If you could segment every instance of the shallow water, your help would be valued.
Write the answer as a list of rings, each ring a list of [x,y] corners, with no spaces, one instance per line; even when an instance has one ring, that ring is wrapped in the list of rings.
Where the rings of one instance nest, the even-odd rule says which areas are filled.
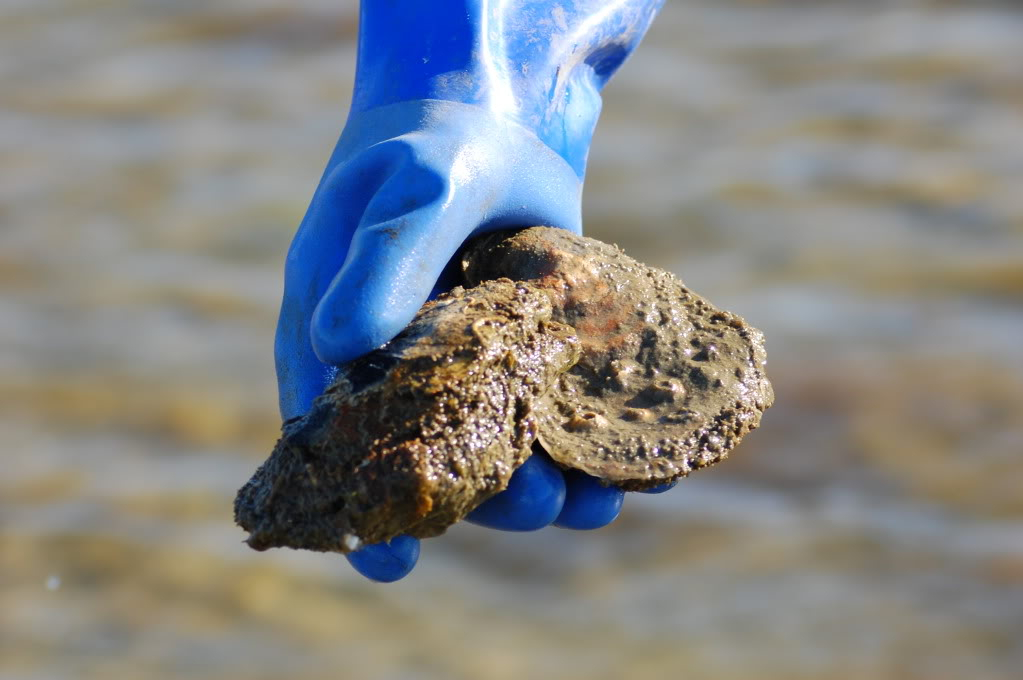
[[[0,491],[0,678],[346,677],[373,678],[663,677],[764,678],[1012,678],[1023,663],[1023,354],[1023,11],[1011,2],[669,2],[644,43],[609,88],[590,163],[585,207],[587,232],[681,275],[691,287],[766,331],[778,403],[732,459],[660,496],[630,496],[619,522],[601,531],[504,534],[461,525],[424,544],[420,567],[404,582],[384,587],[365,583],[337,556],[247,550],[230,518],[233,493],[271,448],[278,428],[271,350],[284,252],[343,122],[351,83],[356,14],[350,4],[323,0],[199,3],[54,0],[7,3],[0,11],[0,430],[5,446]]]

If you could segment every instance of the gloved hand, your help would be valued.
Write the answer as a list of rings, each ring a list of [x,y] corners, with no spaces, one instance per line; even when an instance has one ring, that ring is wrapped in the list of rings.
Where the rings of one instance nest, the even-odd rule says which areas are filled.
[[[358,66],[351,114],[287,256],[284,295],[275,344],[281,413],[285,419],[304,414],[333,377],[336,366],[384,344],[404,328],[427,299],[451,286],[450,260],[467,238],[482,231],[542,224],[580,232],[581,187],[589,145],[600,108],[599,90],[639,41],[663,0],[580,0],[576,2],[451,0],[441,3],[401,0],[386,3],[368,0],[361,7]],[[508,489],[478,507],[468,520],[493,528],[526,532],[550,524],[579,529],[598,528],[616,519],[624,493],[579,473],[564,474],[545,456],[537,453],[514,473]],[[395,581],[411,571],[419,552],[419,540],[405,536],[349,554],[349,561],[364,575],[378,581]]]

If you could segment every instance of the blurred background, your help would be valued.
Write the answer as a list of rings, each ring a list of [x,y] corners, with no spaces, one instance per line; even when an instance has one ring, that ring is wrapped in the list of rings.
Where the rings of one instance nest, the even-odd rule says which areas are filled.
[[[6,0],[0,9],[0,287],[0,678],[212,678],[516,679],[525,678],[1018,679],[1023,663],[1023,5],[1013,2],[670,0],[644,43],[610,86],[591,156],[585,206],[587,232],[682,276],[691,287],[765,330],[778,403],[728,462],[684,481],[663,496],[630,495],[619,522],[596,532],[497,533],[462,524],[426,543],[413,575],[390,587],[367,583],[337,555],[249,551],[232,521],[232,495],[270,451],[279,429],[271,348],[285,251],[345,120],[353,73],[357,14],[354,0]]]

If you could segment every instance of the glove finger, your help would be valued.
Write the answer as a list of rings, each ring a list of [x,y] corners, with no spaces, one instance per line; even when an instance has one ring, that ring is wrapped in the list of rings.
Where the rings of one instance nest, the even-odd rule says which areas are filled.
[[[565,473],[566,497],[562,510],[554,522],[556,526],[569,529],[584,530],[596,529],[608,525],[617,518],[622,507],[625,492],[616,486],[605,486],[596,478],[574,470]]]
[[[312,345],[319,359],[327,364],[340,364],[360,356],[390,340],[406,326],[427,299],[446,265],[478,223],[480,197],[474,187],[463,187],[453,192],[447,174],[422,165],[410,163],[403,166],[383,183],[367,206],[359,226],[354,232],[347,259],[314,311],[311,329]]]
[[[679,480],[676,480],[671,482],[647,489],[638,492],[640,493],[651,494],[651,495],[664,493],[674,488],[677,484]]]
[[[560,469],[544,453],[535,453],[513,473],[507,489],[486,501],[469,514],[467,521],[490,528],[511,531],[533,531],[547,526],[557,518],[562,509],[566,495],[565,479]]]
[[[377,157],[362,157],[352,163],[340,165],[326,174],[318,189],[289,249],[285,265],[284,292],[275,340],[275,349],[281,414],[285,420],[306,413],[315,398],[333,378],[333,367],[319,360],[314,351],[310,336],[311,321],[316,307],[346,260],[351,239],[366,204],[386,176],[387,167]]]
[[[383,583],[389,583],[399,580],[409,574],[416,564],[420,553],[420,541],[414,537],[404,535],[393,538],[389,541],[367,546],[355,552],[345,554],[353,568],[368,579]]]
[[[336,365],[360,356],[393,338],[411,319],[428,298],[445,267],[468,236],[474,232],[544,224],[580,232],[581,182],[569,166],[536,139],[528,149],[470,138],[463,145],[427,144],[419,135],[411,134],[374,145],[368,154],[384,160],[389,175],[370,200],[353,235],[347,259],[314,311],[312,322],[312,345],[321,362]]]

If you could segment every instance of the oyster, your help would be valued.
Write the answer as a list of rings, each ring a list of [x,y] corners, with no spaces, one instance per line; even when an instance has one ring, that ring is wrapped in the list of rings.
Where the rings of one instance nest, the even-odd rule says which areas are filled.
[[[657,486],[719,461],[751,430],[758,426],[762,412],[773,403],[773,392],[764,372],[766,360],[762,334],[738,316],[717,308],[689,290],[673,274],[638,263],[615,246],[557,229],[535,226],[512,235],[494,234],[479,238],[465,250],[462,265],[468,286],[504,275],[543,288],[553,304],[553,319],[573,327],[581,341],[581,357],[542,398],[538,414],[540,442],[555,461],[632,491]]]
[[[235,503],[235,520],[250,533],[248,544],[257,550],[282,546],[323,551],[348,552],[405,533],[420,537],[436,536],[491,496],[506,488],[513,471],[527,459],[536,436],[535,403],[579,354],[573,329],[552,321],[549,297],[529,286],[499,278],[468,290],[459,287],[427,304],[404,331],[388,344],[342,367],[334,384],[318,397],[308,415],[288,421],[271,456],[238,493]]]
[[[314,403],[310,413],[287,422],[271,456],[239,492],[235,502],[236,521],[250,533],[249,545],[258,550],[279,546],[345,553],[404,533],[419,537],[436,536],[503,488],[537,440],[556,462],[632,491],[661,485],[722,459],[758,422],[774,396],[763,370],[766,361],[762,334],[737,316],[713,307],[671,274],[636,262],[614,246],[556,229],[535,226],[513,234],[499,233],[480,237],[466,246],[461,263],[466,284],[426,304],[403,332],[386,345],[341,367],[336,381]]]

